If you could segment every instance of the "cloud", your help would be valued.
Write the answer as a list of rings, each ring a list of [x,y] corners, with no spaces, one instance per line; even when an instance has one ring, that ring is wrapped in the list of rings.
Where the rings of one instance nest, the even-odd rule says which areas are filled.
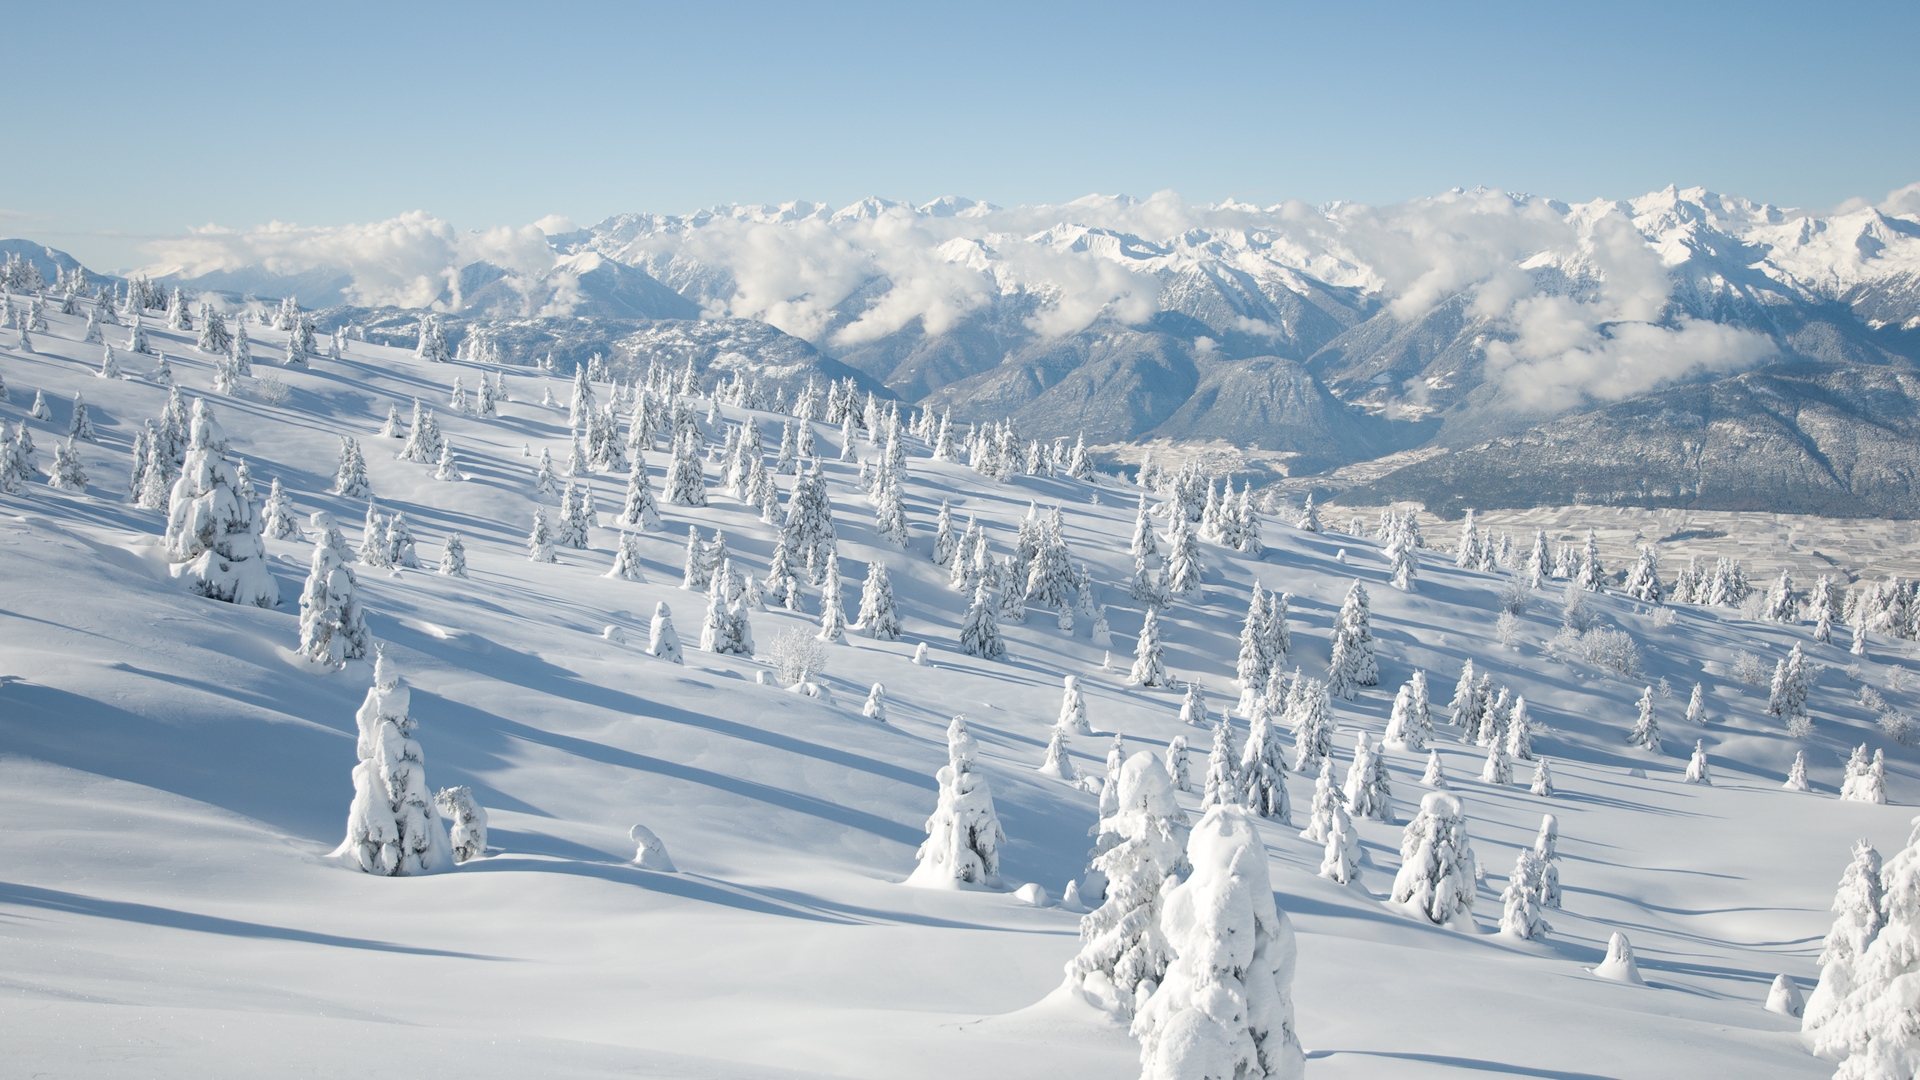
[[[456,286],[459,268],[475,261],[489,261],[516,273],[533,274],[552,268],[553,254],[539,228],[502,226],[465,234],[421,210],[378,222],[337,226],[303,226],[275,221],[245,230],[206,225],[184,236],[150,241],[144,248],[157,262],[147,273],[192,276],[256,266],[274,274],[295,275],[318,268],[336,269],[352,278],[346,297],[355,304],[429,308]]]
[[[1746,369],[1776,353],[1775,344],[1764,335],[1715,323],[1682,318],[1674,327],[1636,321],[1595,327],[1578,305],[1560,297],[1533,297],[1518,303],[1513,316],[1521,331],[1517,342],[1494,341],[1486,347],[1486,375],[1503,387],[1511,401],[1539,412],[1556,412],[1594,401],[1616,401],[1702,376],[1731,374]]]
[[[1878,207],[1884,214],[1914,217],[1920,217],[1920,181],[1892,190]]]

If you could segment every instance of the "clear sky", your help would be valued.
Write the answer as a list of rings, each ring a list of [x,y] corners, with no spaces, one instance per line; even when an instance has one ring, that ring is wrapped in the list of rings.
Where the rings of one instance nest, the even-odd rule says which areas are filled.
[[[849,201],[868,194],[918,201],[953,193],[1010,205],[1172,189],[1193,200],[1393,202],[1458,186],[1484,185],[1566,198],[1625,197],[1675,183],[1820,209],[1920,180],[1920,4],[1909,3],[1141,4],[429,4],[377,4],[20,4],[4,16],[9,128],[0,149],[0,233],[44,240],[103,270],[142,264],[141,242],[204,224],[343,224],[422,209],[466,229],[563,215],[583,224],[620,211],[683,212],[719,202]]]

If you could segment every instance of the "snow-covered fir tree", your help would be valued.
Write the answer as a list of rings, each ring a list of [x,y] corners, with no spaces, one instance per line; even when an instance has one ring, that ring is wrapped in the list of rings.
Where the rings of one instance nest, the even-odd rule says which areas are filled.
[[[1176,735],[1169,743],[1166,761],[1166,770],[1173,789],[1179,792],[1187,792],[1191,790],[1191,783],[1189,771],[1189,744],[1185,735]]]
[[[1802,1030],[1811,1034],[1831,1022],[1851,994],[1859,961],[1885,924],[1882,857],[1870,843],[1859,839],[1852,848],[1852,858],[1842,874],[1831,909],[1836,914],[1818,959],[1820,973],[1815,990],[1807,999],[1802,1014]]]
[[[1450,786],[1447,782],[1442,761],[1436,749],[1430,749],[1426,767],[1421,780],[1422,785],[1437,790],[1445,790]]]
[[[1704,740],[1697,740],[1684,776],[1684,782],[1711,786],[1711,778],[1708,760],[1704,745]]]
[[[1703,684],[1696,682],[1689,699],[1685,714],[1685,721],[1690,724],[1700,724],[1706,722],[1706,715]]]
[[[844,641],[847,625],[842,594],[842,584],[837,558],[828,558],[821,589],[821,610],[820,629],[817,636],[820,640],[831,643]]]
[[[459,462],[453,451],[450,441],[443,439],[437,465],[433,475],[435,480],[455,482],[465,480],[464,474],[459,467]]]
[[[669,504],[702,507],[707,506],[704,469],[697,449],[690,435],[676,439],[667,471],[667,489]]]
[[[450,533],[444,540],[436,571],[441,575],[462,578],[467,578],[467,566],[464,542],[459,533]]]
[[[1397,692],[1388,723],[1382,738],[1383,744],[1418,753],[1426,748],[1426,740],[1432,737],[1433,731],[1426,676],[1424,670],[1416,670],[1413,675]]]
[[[1770,688],[1768,713],[1785,719],[1790,737],[1804,737],[1811,731],[1811,722],[1806,707],[1815,674],[1807,662],[1800,644],[1796,641],[1787,657],[1778,660]]]
[[[1884,750],[1875,750],[1869,759],[1866,753],[1866,748],[1864,743],[1855,749],[1847,765],[1847,772],[1841,788],[1840,797],[1842,801],[1857,801],[1882,804],[1887,803]]]
[[[350,809],[346,838],[334,854],[348,858],[364,872],[389,876],[415,875],[449,869],[454,862],[450,842],[426,783],[423,755],[414,735],[416,721],[409,715],[410,693],[383,651],[376,658],[374,682],[356,716],[359,732],[356,748],[360,760],[353,770],[354,796]]]
[[[396,512],[387,529],[386,536],[388,548],[386,566],[402,568],[417,568],[418,564],[415,539],[405,518],[404,512]]]
[[[182,565],[177,574],[188,579],[195,594],[234,603],[274,608],[280,601],[278,586],[267,567],[265,549],[255,524],[252,504],[237,493],[239,478],[235,465],[225,457],[228,443],[206,400],[195,400],[185,463],[170,492],[165,544],[170,561]]]
[[[1660,580],[1657,551],[1652,544],[1640,544],[1638,558],[1629,571],[1625,584],[1626,595],[1643,602],[1657,604],[1663,601],[1663,592]]]
[[[533,524],[527,539],[529,561],[536,563],[552,563],[556,561],[554,531],[548,521],[544,507],[536,507],[533,518]]]
[[[897,641],[901,632],[901,623],[889,575],[884,564],[876,561],[869,564],[867,575],[862,587],[856,627],[877,640]]]
[[[487,814],[474,798],[470,787],[463,785],[442,789],[435,794],[434,801],[437,810],[450,822],[449,836],[454,863],[463,863],[485,855],[487,848]]]
[[[1480,778],[1483,782],[1494,785],[1503,786],[1512,784],[1512,764],[1503,741],[1496,738],[1490,743]]]
[[[1156,987],[1174,956],[1159,926],[1161,894],[1168,884],[1190,869],[1184,851],[1188,820],[1175,801],[1173,787],[1159,761],[1147,751],[1129,757],[1111,780],[1115,795],[1113,812],[1101,823],[1102,831],[1114,837],[1112,844],[1094,858],[1092,867],[1105,880],[1105,900],[1081,920],[1081,949],[1066,965],[1067,985],[1117,1016],[1132,1016],[1137,1002],[1144,1002]]]
[[[629,581],[646,581],[640,563],[639,537],[631,531],[622,531],[612,567],[606,576],[610,578]]]
[[[1274,904],[1265,848],[1245,810],[1231,806],[1215,806],[1190,833],[1187,855],[1194,872],[1161,898],[1161,931],[1174,956],[1159,987],[1139,1009],[1130,1030],[1141,1045],[1142,1080],[1187,1080],[1198,1077],[1298,1079],[1304,1076],[1304,1056],[1296,1033],[1291,993],[1296,948],[1290,923]]]
[[[1525,940],[1536,940],[1552,930],[1543,915],[1543,873],[1546,865],[1531,848],[1520,848],[1506,888],[1502,892],[1503,909],[1500,926],[1502,933]]]
[[[906,884],[931,888],[956,888],[970,884],[996,888],[1000,885],[999,852],[1006,839],[994,808],[990,785],[976,768],[977,745],[961,716],[955,716],[948,730],[949,762],[935,774],[940,788],[936,808],[925,824],[928,837],[917,853],[918,864]]]
[[[1310,815],[1308,825],[1300,834],[1301,838],[1314,843],[1324,843],[1329,835],[1333,820],[1333,809],[1345,806],[1345,794],[1335,780],[1333,773],[1334,764],[1331,758],[1323,758],[1320,763],[1310,808]]]
[[[681,645],[673,625],[670,608],[665,602],[658,602],[651,622],[647,652],[654,657],[677,664],[683,664]]]
[[[1249,737],[1239,769],[1241,802],[1257,815],[1291,825],[1291,815],[1287,784],[1288,771],[1283,744],[1263,698],[1257,699],[1249,720]]]
[[[357,440],[348,436],[341,436],[341,450],[333,489],[334,493],[347,498],[366,498],[370,493],[366,465]]]
[[[1332,753],[1332,736],[1335,725],[1326,686],[1314,679],[1302,679],[1296,675],[1288,695],[1285,719],[1296,738],[1294,769],[1300,772],[1309,772],[1317,769],[1320,760]]]
[[[1328,680],[1329,692],[1349,700],[1355,698],[1358,687],[1378,685],[1379,677],[1370,625],[1370,610],[1368,596],[1363,584],[1356,579],[1349,588],[1331,632],[1331,655]]]
[[[272,482],[262,513],[262,533],[268,539],[283,540],[300,538],[301,532],[296,520],[291,500],[282,487],[279,479],[275,478]]]
[[[1459,799],[1440,790],[1424,795],[1419,812],[1406,828],[1401,842],[1402,865],[1395,878],[1391,894],[1392,901],[1435,924],[1470,930],[1475,896],[1475,861]]]
[[[1226,803],[1238,804],[1240,786],[1231,726],[1224,717],[1214,725],[1214,737],[1208,761],[1208,770],[1204,783],[1202,809]]]
[[[1782,785],[1785,790],[1804,792],[1811,792],[1811,786],[1807,776],[1805,754],[1804,749],[1796,752],[1795,759],[1791,765],[1787,779]]]
[[[1654,687],[1647,686],[1637,703],[1638,715],[1627,737],[1627,741],[1631,744],[1656,753],[1661,751],[1658,723],[1654,710]]]
[[[977,587],[963,618],[959,639],[961,651],[971,655],[993,660],[1004,659],[1006,646],[999,633],[996,614],[997,601],[985,583]]]
[[[1168,685],[1169,679],[1164,662],[1164,647],[1161,643],[1157,612],[1150,607],[1145,614],[1142,629],[1136,641],[1135,658],[1129,673],[1129,683],[1143,687],[1155,687]]]
[[[1181,723],[1196,726],[1204,726],[1208,719],[1208,712],[1203,693],[1196,682],[1188,681],[1179,716]],[[1248,708],[1252,707],[1250,702]]]
[[[1371,742],[1366,732],[1357,734],[1354,756],[1347,773],[1344,790],[1347,804],[1355,815],[1391,824],[1397,820],[1392,808],[1392,793],[1389,773],[1382,749]]]
[[[1173,516],[1168,543],[1169,547],[1164,586],[1174,596],[1189,597],[1201,587],[1202,571],[1198,539],[1183,515]]]
[[[364,658],[372,642],[357,595],[357,583],[349,564],[350,554],[334,518],[326,512],[315,512],[309,520],[317,539],[301,602],[300,629],[300,652],[307,660],[336,666],[347,660]]]

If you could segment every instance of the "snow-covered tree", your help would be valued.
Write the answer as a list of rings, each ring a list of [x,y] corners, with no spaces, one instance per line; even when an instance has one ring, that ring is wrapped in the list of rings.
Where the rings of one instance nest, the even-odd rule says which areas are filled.
[[[454,861],[459,864],[485,855],[487,847],[487,813],[474,799],[470,787],[463,785],[442,789],[435,794],[434,802],[437,809],[451,824],[449,837]]]
[[[1320,522],[1311,491],[1306,496],[1301,514],[1295,526],[1304,532],[1319,533],[1323,531],[1323,526]]]
[[[1531,745],[1532,723],[1524,696],[1516,696],[1508,714],[1505,737],[1507,754],[1513,761],[1525,761],[1534,759]]]
[[[837,557],[830,557],[827,561],[826,571],[821,588],[821,617],[818,638],[825,642],[840,642],[844,640],[847,623],[842,596],[841,580]]]
[[[1853,753],[1847,765],[1847,771],[1839,797],[1844,801],[1859,801],[1880,804],[1887,803],[1885,779],[1884,751],[1875,749],[1870,760],[1867,756],[1865,744],[1861,744]]]
[[[1078,676],[1068,675],[1063,677],[1063,685],[1061,703],[1055,724],[1076,734],[1089,735],[1093,733],[1089,724],[1085,702],[1079,686]]]
[[[1240,711],[1246,713],[1253,699],[1265,693],[1274,662],[1270,652],[1270,640],[1266,631],[1269,617],[1267,596],[1261,585],[1256,580],[1251,596],[1239,641],[1239,649],[1236,665],[1236,680],[1241,688]]]
[[[362,531],[362,538],[358,554],[359,561],[365,565],[378,568],[389,567],[386,518],[378,513],[375,502],[369,498]]]
[[[1157,612],[1150,607],[1146,612],[1141,632],[1136,642],[1135,659],[1129,674],[1129,683],[1143,687],[1152,687],[1168,685],[1169,677],[1164,664],[1164,647],[1160,640]]]
[[[1292,824],[1287,784],[1288,769],[1285,758],[1285,749],[1264,697],[1257,699],[1249,720],[1249,737],[1239,769],[1242,803],[1259,816],[1275,820],[1284,825]]]
[[[439,456],[442,438],[431,410],[423,407],[419,399],[415,397],[408,434],[399,456],[404,460],[422,464],[434,462]]]
[[[437,812],[425,778],[423,755],[413,736],[417,724],[409,714],[410,695],[391,662],[381,653],[376,660],[374,684],[356,715],[359,732],[356,748],[360,760],[353,771],[355,794],[350,810],[346,839],[333,855],[350,859],[364,872],[393,876],[415,875],[448,869],[454,860],[446,829]]]
[[[1330,834],[1334,809],[1345,805],[1345,794],[1334,779],[1332,758],[1321,758],[1310,808],[1310,815],[1308,825],[1300,834],[1301,838],[1316,843],[1324,843]]]
[[[1202,581],[1202,567],[1197,537],[1183,515],[1175,514],[1173,518],[1168,541],[1169,553],[1166,565],[1165,588],[1175,596],[1190,596],[1200,588]]]
[[[1128,552],[1137,558],[1148,559],[1156,558],[1159,554],[1157,537],[1151,523],[1149,508],[1146,495],[1142,493],[1139,497],[1135,524]]]
[[[302,592],[300,624],[300,653],[309,660],[337,666],[346,660],[364,658],[372,642],[356,592],[357,582],[349,565],[350,555],[335,519],[326,512],[315,512],[309,520],[317,538],[308,578]]]
[[[951,564],[956,550],[956,540],[950,503],[943,499],[936,525],[932,556],[934,563],[944,566]]]
[[[623,529],[612,567],[605,577],[629,581],[646,581],[640,562],[639,537],[635,534]]]
[[[85,492],[89,482],[75,447],[73,438],[69,437],[64,444],[55,444],[53,464],[48,474],[47,484],[58,490],[73,492]]]
[[[1395,823],[1390,778],[1384,754],[1372,743],[1364,731],[1356,737],[1354,756],[1347,773],[1344,794],[1353,814],[1390,824]]]
[[[1812,729],[1806,707],[1814,679],[1814,672],[1807,663],[1800,644],[1796,641],[1787,657],[1778,661],[1770,688],[1768,712],[1787,721],[1789,736],[1803,737]]]
[[[1462,729],[1464,738],[1470,742],[1479,725],[1480,716],[1487,703],[1480,700],[1477,690],[1476,675],[1472,660],[1468,658],[1463,665],[1462,672],[1449,705],[1450,723]]]
[[[862,587],[856,627],[877,640],[890,641],[899,640],[901,624],[889,575],[884,564],[876,561],[869,564],[867,576]]]
[[[1141,1043],[1142,1080],[1191,1080],[1203,1077],[1296,1080],[1304,1076],[1304,1056],[1296,1035],[1291,990],[1296,951],[1291,924],[1274,903],[1265,849],[1248,814],[1237,806],[1216,806],[1193,828],[1186,850],[1193,874],[1161,896],[1161,932],[1175,956],[1159,986],[1139,1009],[1130,1030]]]
[[[1638,557],[1628,574],[1625,584],[1626,595],[1643,602],[1658,604],[1664,599],[1660,580],[1657,550],[1652,544],[1640,544]]]
[[[1638,701],[1638,715],[1634,724],[1627,737],[1627,741],[1631,744],[1656,753],[1661,751],[1658,723],[1654,713],[1654,688],[1648,685]]]
[[[1530,786],[1530,792],[1534,795],[1542,797],[1551,797],[1554,793],[1553,779],[1549,762],[1545,759],[1541,759],[1536,762],[1535,771]]]
[[[403,512],[396,512],[391,521],[387,530],[387,541],[388,549],[386,565],[401,568],[417,568],[418,564],[415,539],[412,534]]]
[[[467,577],[466,553],[462,537],[457,533],[451,533],[445,538],[436,571],[442,575],[463,578]]]
[[[701,460],[691,435],[676,438],[667,471],[667,489],[669,504],[702,507],[707,506],[704,472]]]
[[[1805,756],[1805,750],[1797,751],[1786,780],[1783,784],[1783,788],[1790,791],[1807,792],[1811,791],[1811,786],[1807,776]]]
[[[964,884],[999,887],[999,847],[1007,841],[994,808],[990,785],[976,769],[977,744],[968,730],[963,716],[955,716],[948,730],[949,763],[937,772],[939,792],[936,808],[925,824],[928,838],[917,852],[918,865],[905,883],[930,888],[957,888]]]
[[[1079,781],[1079,774],[1070,757],[1071,730],[1067,725],[1056,723],[1050,730],[1050,735],[1043,762],[1036,770],[1042,774],[1071,783]]]
[[[534,513],[533,524],[527,540],[529,560],[536,563],[552,563],[556,561],[554,531],[548,522],[544,507],[537,507]]]
[[[262,531],[266,538],[279,540],[300,538],[300,530],[296,521],[290,497],[284,491],[279,479],[275,478],[271,484],[269,493],[262,511],[263,524]]]
[[[1546,865],[1531,848],[1521,848],[1506,887],[1502,894],[1503,910],[1500,926],[1503,933],[1525,940],[1536,940],[1552,930],[1543,916],[1543,887],[1542,876]]]
[[[341,452],[333,492],[347,498],[365,498],[371,493],[364,458],[357,440],[348,436],[341,436]]]
[[[1697,740],[1684,776],[1684,782],[1711,786],[1712,783],[1707,755],[1704,746],[1704,740]]]
[[[1820,975],[1815,989],[1806,1002],[1802,1016],[1802,1031],[1812,1033],[1827,1025],[1846,1002],[1854,983],[1858,964],[1886,923],[1882,859],[1876,849],[1865,840],[1857,841],[1852,850],[1852,858],[1844,870],[1831,907],[1836,916],[1819,955]]]
[[[1421,782],[1423,786],[1438,790],[1445,790],[1450,786],[1446,780],[1443,764],[1436,749],[1430,749],[1427,764]]]
[[[185,463],[170,492],[165,544],[170,561],[182,565],[178,575],[190,579],[193,592],[216,600],[272,608],[280,604],[279,588],[267,567],[265,549],[255,524],[252,504],[237,493],[239,479],[235,465],[226,458],[227,440],[204,398],[195,402]]]
[[[1596,531],[1589,528],[1574,584],[1580,588],[1589,591],[1599,591],[1604,579],[1604,572],[1599,557]]]
[[[1379,675],[1370,626],[1370,611],[1367,593],[1363,584],[1356,579],[1349,588],[1331,632],[1331,656],[1328,681],[1329,692],[1350,700],[1354,698],[1358,687],[1378,685]]]
[[[1091,869],[1105,880],[1105,898],[1101,906],[1081,919],[1081,950],[1066,964],[1066,983],[1093,1002],[1121,1016],[1129,1016],[1152,993],[1173,957],[1159,926],[1161,891],[1189,868],[1183,848],[1189,821],[1175,801],[1173,787],[1159,761],[1148,751],[1129,757],[1110,779],[1115,792],[1113,812],[1101,822],[1101,831],[1113,840],[1093,861]]]
[[[1189,771],[1189,745],[1185,735],[1177,735],[1169,743],[1166,769],[1171,785],[1175,791],[1186,792],[1191,790]]]
[[[1238,804],[1240,785],[1230,723],[1224,718],[1215,723],[1213,744],[1209,756],[1207,774],[1204,783],[1202,809],[1225,803]]]
[[[1203,693],[1197,683],[1190,681],[1186,685],[1186,690],[1179,715],[1180,721],[1184,724],[1195,726],[1204,726],[1209,718]],[[1246,714],[1251,715],[1253,703],[1249,701]]]
[[[1495,739],[1490,744],[1480,779],[1485,783],[1503,786],[1512,784],[1512,765],[1503,740]]]
[[[1005,645],[999,633],[996,615],[997,602],[988,587],[983,583],[976,588],[971,602],[963,618],[959,640],[961,650],[970,655],[997,660],[1005,657]]]
[[[1832,626],[1838,612],[1830,575],[1822,575],[1818,578],[1809,603],[1810,612],[1815,620],[1814,641],[1824,644],[1830,644],[1832,640]]]
[[[1686,722],[1690,724],[1701,724],[1706,722],[1706,716],[1703,685],[1697,681],[1690,695],[1685,715]]]
[[[651,622],[648,651],[651,656],[677,664],[683,663],[680,641],[672,623],[671,610],[665,602],[658,602]]]
[[[1316,769],[1320,760],[1332,753],[1332,734],[1335,726],[1327,688],[1316,680],[1299,678],[1296,674],[1293,686],[1288,695],[1286,719],[1296,739],[1294,770],[1306,772]]]
[[[1416,670],[1413,675],[1397,692],[1388,723],[1382,739],[1383,744],[1418,753],[1426,748],[1426,741],[1433,733],[1426,676],[1424,670]]]
[[[1471,915],[1475,898],[1475,861],[1459,799],[1437,790],[1423,797],[1420,811],[1405,829],[1401,846],[1403,863],[1395,879],[1390,899],[1431,922],[1466,930],[1472,928]]]

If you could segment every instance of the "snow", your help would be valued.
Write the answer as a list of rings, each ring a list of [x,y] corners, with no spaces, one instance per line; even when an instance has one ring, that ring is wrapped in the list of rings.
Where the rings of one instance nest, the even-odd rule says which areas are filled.
[[[1356,576],[1367,586],[1380,684],[1328,702],[1340,775],[1361,732],[1378,748],[1396,690],[1421,669],[1446,686],[1467,660],[1527,701],[1533,752],[1553,761],[1554,797],[1476,780],[1486,753],[1443,724],[1427,743],[1450,774],[1480,866],[1470,923],[1443,928],[1387,903],[1403,830],[1354,817],[1364,871],[1356,887],[1319,877],[1326,847],[1277,822],[1243,815],[1297,944],[1293,1019],[1313,1077],[1505,1075],[1826,1077],[1791,1018],[1763,1007],[1776,974],[1812,987],[1834,890],[1857,838],[1900,851],[1920,792],[1912,751],[1884,737],[1844,671],[1856,660],[1799,624],[1745,621],[1731,610],[1676,605],[1670,628],[1611,590],[1584,596],[1598,617],[1641,641],[1647,672],[1631,684],[1554,646],[1560,586],[1543,586],[1510,649],[1489,640],[1502,579],[1421,550],[1419,592],[1392,589],[1375,546],[1265,521],[1259,558],[1202,541],[1203,588],[1157,615],[1170,687],[1142,689],[1102,663],[1105,647],[1044,617],[999,626],[1005,659],[971,657],[957,647],[966,600],[931,557],[932,526],[943,500],[1005,550],[1029,503],[1061,506],[1066,539],[1129,653],[1143,612],[1130,597],[1133,489],[1025,474],[1000,485],[909,440],[903,489],[912,537],[904,552],[877,535],[832,427],[816,425],[844,565],[886,563],[902,624],[897,642],[850,634],[818,679],[837,704],[756,684],[767,658],[686,651],[676,665],[644,648],[657,605],[705,603],[678,588],[687,526],[724,530],[735,567],[762,575],[778,532],[748,504],[658,505],[662,528],[633,534],[644,580],[607,578],[621,534],[603,527],[547,564],[527,560],[532,490],[523,445],[566,446],[565,411],[538,406],[547,378],[514,368],[497,416],[437,416],[469,480],[447,484],[374,437],[391,401],[444,400],[456,371],[475,386],[482,367],[369,344],[281,368],[286,332],[246,325],[257,358],[289,387],[286,405],[267,404],[246,377],[238,396],[211,399],[234,458],[280,483],[307,535],[262,540],[282,604],[262,609],[196,597],[168,571],[163,512],[125,501],[133,435],[164,408],[168,389],[141,376],[102,381],[83,318],[51,312],[29,355],[0,340],[1,420],[27,424],[44,452],[68,425],[28,417],[36,394],[65,403],[84,390],[99,443],[73,443],[91,486],[66,493],[35,479],[0,506],[0,943],[9,991],[0,1026],[10,1072],[164,1078],[299,1073],[494,1076],[1137,1076],[1139,1044],[1110,1019],[1047,998],[1080,945],[1068,883],[1083,874],[1095,795],[1037,772],[1070,674],[1099,728],[1155,750],[1180,734],[1185,682],[1228,704],[1253,581],[1290,595],[1295,665],[1325,672],[1328,630]],[[485,814],[487,852],[437,874],[389,879],[329,862],[354,794],[356,711],[372,681],[371,652],[350,658],[346,581],[367,634],[406,675],[416,739],[435,787],[465,787]],[[916,864],[955,712],[964,712],[1000,826],[999,888],[901,889]],[[386,513],[404,512],[425,563],[458,531],[469,576],[325,563],[318,597],[334,614],[316,664],[300,653],[300,597],[328,527],[351,553],[366,497],[331,493],[343,435],[362,441],[368,487]],[[1553,810],[1562,900],[1544,940],[1497,935],[1502,877]],[[1758,688],[1727,675],[1737,652],[1784,658],[1796,641],[1820,673],[1807,701],[1812,733],[1792,740]],[[1655,707],[1673,749],[1703,741],[1714,785],[1684,784],[1685,755],[1651,756],[1625,742],[1645,686],[1677,687]],[[187,400],[208,394],[214,369],[192,337],[147,321]],[[1877,636],[1863,675],[1910,714],[1915,663],[1898,639]],[[1882,752],[1884,803],[1836,799],[1850,752]],[[1644,989],[1587,976],[1620,929],[1631,933]],[[1417,793],[1427,754],[1379,748],[1403,800]],[[635,821],[670,843],[676,874],[636,865]],[[761,638],[816,626],[812,616],[773,608],[753,612]],[[579,477],[603,507],[621,506],[622,470]],[[1078,771],[1098,773],[1108,739],[1071,744]],[[1058,906],[1023,904],[1015,890],[1033,882],[1064,894]],[[873,683],[886,684],[886,725],[859,715]],[[1309,806],[1317,765],[1286,778],[1293,801]],[[1694,683],[1705,686],[1707,724],[1681,715]],[[1812,793],[1781,788],[1800,750]],[[672,456],[660,441],[647,457],[657,492]],[[1173,797],[1197,821],[1204,785]]]

